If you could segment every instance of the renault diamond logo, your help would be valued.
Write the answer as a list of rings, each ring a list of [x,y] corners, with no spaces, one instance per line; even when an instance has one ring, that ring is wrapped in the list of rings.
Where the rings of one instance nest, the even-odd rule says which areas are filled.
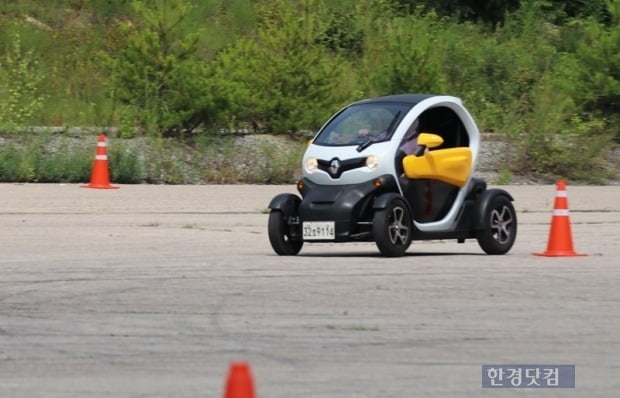
[[[329,170],[331,175],[337,175],[340,168],[340,163],[338,159],[333,159],[332,161],[331,159]]]

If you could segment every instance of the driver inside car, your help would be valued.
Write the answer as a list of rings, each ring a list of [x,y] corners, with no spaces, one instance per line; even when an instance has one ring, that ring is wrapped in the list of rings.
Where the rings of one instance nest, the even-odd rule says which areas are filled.
[[[416,119],[411,126],[405,135],[399,149],[407,155],[413,154],[418,146],[417,143],[417,137],[419,133],[419,121]]]
[[[419,122],[417,118],[412,124],[409,129],[406,133],[402,140],[396,155],[396,167],[398,175],[404,176],[404,172],[403,159],[407,156],[415,153],[416,148],[418,147],[417,142],[417,137],[419,133]]]

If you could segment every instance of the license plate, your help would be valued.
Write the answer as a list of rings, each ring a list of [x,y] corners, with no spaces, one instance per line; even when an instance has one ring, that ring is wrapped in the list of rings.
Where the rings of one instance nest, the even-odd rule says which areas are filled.
[[[327,221],[325,222],[303,222],[303,240],[335,240],[335,221]]]

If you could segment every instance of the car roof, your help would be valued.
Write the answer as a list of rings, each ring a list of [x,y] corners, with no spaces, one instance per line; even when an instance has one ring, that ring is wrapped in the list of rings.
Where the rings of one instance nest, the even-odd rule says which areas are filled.
[[[412,106],[428,98],[436,96],[432,94],[398,94],[396,95],[390,95],[367,99],[361,100],[354,103],[352,105],[371,103],[387,102],[391,102],[406,103],[412,105]]]

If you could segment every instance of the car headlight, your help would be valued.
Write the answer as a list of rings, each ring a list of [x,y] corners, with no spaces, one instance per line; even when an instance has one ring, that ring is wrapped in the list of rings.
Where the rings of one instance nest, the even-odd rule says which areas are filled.
[[[366,158],[366,166],[371,170],[376,169],[379,165],[379,159],[378,157],[374,155],[371,155]]]
[[[317,159],[313,157],[308,157],[310,158],[307,158],[305,163],[306,169],[309,173],[312,173],[317,170],[318,166],[318,161]]]

